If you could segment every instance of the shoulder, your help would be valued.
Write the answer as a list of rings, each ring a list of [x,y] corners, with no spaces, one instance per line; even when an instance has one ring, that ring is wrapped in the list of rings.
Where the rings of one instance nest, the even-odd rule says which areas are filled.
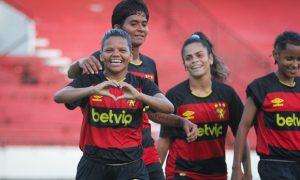
[[[186,93],[189,89],[189,82],[190,81],[187,80],[183,81],[180,83],[176,85],[167,91],[167,94],[172,94],[177,95]]]
[[[155,61],[151,58],[145,55],[141,54],[139,54],[141,60],[145,63],[146,63],[156,66],[156,65]]]
[[[222,82],[214,81],[212,81],[213,85],[213,91],[221,91],[227,93],[235,93],[235,92],[234,88],[229,85]]]
[[[251,82],[248,86],[249,87],[256,87],[261,88],[270,87],[274,85],[274,82],[276,82],[276,75],[274,73],[270,73],[266,75],[261,77],[257,78]]]
[[[139,85],[137,86],[142,86],[146,84],[155,84],[154,82],[147,78],[139,76],[137,76],[131,73],[127,73],[126,77],[129,81],[132,84]]]

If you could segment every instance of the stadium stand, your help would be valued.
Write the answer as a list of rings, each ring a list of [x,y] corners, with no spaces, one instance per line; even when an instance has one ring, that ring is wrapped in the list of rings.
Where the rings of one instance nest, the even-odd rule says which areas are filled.
[[[242,3],[237,0],[233,0],[229,3],[221,0],[202,1],[192,0],[183,1],[177,0],[165,0],[158,3],[154,1],[146,1],[150,9],[150,32],[146,43],[142,48],[142,52],[154,58],[157,63],[160,80],[159,84],[164,91],[187,77],[181,62],[180,49],[183,40],[194,31],[203,31],[210,36],[216,46],[218,54],[223,57],[231,72],[229,84],[233,86],[244,100],[245,96],[244,90],[247,84],[256,77],[272,70],[272,61],[270,57],[271,45],[274,36],[286,26],[299,31],[299,25],[289,18],[295,16],[293,9],[290,5],[292,1],[283,4],[276,3],[271,6],[258,0]],[[44,65],[50,61],[42,57],[15,57],[6,55],[1,57],[0,66],[1,66],[0,82],[6,85],[1,87],[0,145],[77,145],[80,127],[80,112],[74,113],[67,110],[61,105],[53,104],[52,97],[54,92],[68,82],[64,74],[60,74],[57,68]],[[9,4],[34,20],[36,24],[37,38],[45,38],[50,44],[46,47],[38,47],[36,51],[48,49],[58,49],[62,54],[61,56],[69,58],[73,60],[88,55],[99,48],[99,42],[104,31],[111,27],[110,22],[111,11],[118,0],[93,0],[77,1],[67,0],[57,1],[45,0],[41,1],[31,0],[4,0]],[[285,8],[288,13],[277,16],[277,8]],[[255,144],[254,132],[250,134],[252,148]],[[269,17],[274,16],[283,23],[276,21]],[[271,22],[271,26],[262,26],[267,22]],[[232,145],[233,141],[229,138],[228,145]],[[269,12],[263,12],[267,6]]]

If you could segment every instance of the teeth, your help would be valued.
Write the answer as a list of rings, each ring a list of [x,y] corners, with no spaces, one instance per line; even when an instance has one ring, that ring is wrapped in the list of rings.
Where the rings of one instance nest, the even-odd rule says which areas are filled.
[[[121,60],[111,60],[111,63],[121,63]]]

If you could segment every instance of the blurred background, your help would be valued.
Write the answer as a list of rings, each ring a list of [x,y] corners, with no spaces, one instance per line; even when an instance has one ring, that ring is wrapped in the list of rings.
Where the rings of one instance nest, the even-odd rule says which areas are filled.
[[[62,105],[55,104],[53,100],[54,93],[70,81],[66,76],[66,72],[70,64],[77,59],[89,55],[100,48],[100,41],[104,32],[111,27],[111,18],[112,10],[119,0],[0,0],[0,151],[0,179],[74,179],[77,165],[81,155],[78,145],[81,122],[81,114],[80,110],[69,111]],[[271,55],[274,40],[279,33],[286,30],[292,30],[300,32],[299,13],[300,1],[294,0],[202,0],[165,0],[155,1],[145,0],[150,12],[149,27],[149,32],[146,42],[141,48],[141,52],[153,58],[157,63],[160,87],[165,92],[171,87],[187,78],[181,59],[180,50],[184,40],[194,31],[201,31],[208,35],[215,46],[217,54],[222,57],[231,70],[231,74],[228,83],[233,86],[244,102],[245,100],[245,87],[255,78],[270,72],[276,68]],[[253,128],[248,137],[252,148],[253,168],[254,179],[258,179],[256,168],[258,159],[255,153],[256,137]],[[228,151],[227,155],[229,176],[231,171],[233,136],[229,133],[226,147]],[[159,131],[159,125],[153,124],[153,136],[157,139]]]

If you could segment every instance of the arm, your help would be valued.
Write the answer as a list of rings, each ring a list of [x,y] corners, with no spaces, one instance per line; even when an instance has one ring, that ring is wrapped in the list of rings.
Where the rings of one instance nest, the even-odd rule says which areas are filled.
[[[187,141],[190,142],[191,142],[197,139],[197,134],[198,130],[197,125],[186,119],[177,115],[173,114],[168,114],[156,112],[157,113],[149,112],[148,113],[149,119],[157,123],[168,126],[179,127],[183,128],[187,136]]]
[[[150,108],[156,111],[164,113],[172,113],[174,111],[174,107],[172,103],[161,93],[158,93],[153,96],[151,96],[141,93],[140,92],[136,99],[143,102],[144,103],[148,105],[149,105]]]
[[[57,92],[56,93],[54,97],[54,101],[57,103],[70,103],[83,98],[86,97],[93,95],[100,95],[112,97],[114,99],[116,98],[111,94],[109,92],[109,87],[114,86],[112,87],[117,87],[117,82],[113,81],[105,81],[95,86],[86,87],[82,88],[75,88],[71,86],[67,86],[61,89]]]
[[[246,138],[246,143],[244,149],[245,147],[243,154],[242,161],[244,173],[244,176],[246,180],[251,180],[252,178],[251,162],[250,150],[249,145],[247,140]]]
[[[157,93],[153,95],[155,96],[150,96],[141,92],[139,92],[131,85],[125,82],[120,82],[119,85],[120,88],[123,89],[124,93],[123,95],[116,98],[116,100],[121,99],[134,99],[142,102],[145,104],[146,104],[152,109],[159,112],[167,113],[171,113],[174,111],[174,107],[172,103],[161,93]]]
[[[171,139],[170,138],[166,138],[160,137],[158,140],[157,149],[161,162],[161,164],[163,164],[165,160],[169,147],[171,143]]]
[[[57,103],[70,103],[83,98],[89,96],[93,94],[93,87],[81,88],[75,88],[71,86],[67,86],[57,91],[54,97],[54,101]]]
[[[72,63],[69,69],[68,70],[68,77],[72,79],[77,77],[82,74],[97,74],[99,70],[102,70],[102,67],[98,59],[97,59],[93,56],[88,57],[82,58]]]
[[[244,159],[243,163],[245,169],[245,173],[247,174],[249,170],[250,161],[250,157],[245,157],[245,151],[247,151],[248,150],[244,148],[248,145],[246,142],[247,137],[249,130],[251,127],[257,111],[257,109],[252,98],[248,97],[242,116],[241,121],[239,125],[236,137],[234,148],[234,157],[232,171],[232,175],[231,179],[234,180],[238,180],[242,179],[242,174],[241,165],[242,159]],[[251,174],[251,169],[250,172]],[[243,157],[244,154],[244,158]]]

